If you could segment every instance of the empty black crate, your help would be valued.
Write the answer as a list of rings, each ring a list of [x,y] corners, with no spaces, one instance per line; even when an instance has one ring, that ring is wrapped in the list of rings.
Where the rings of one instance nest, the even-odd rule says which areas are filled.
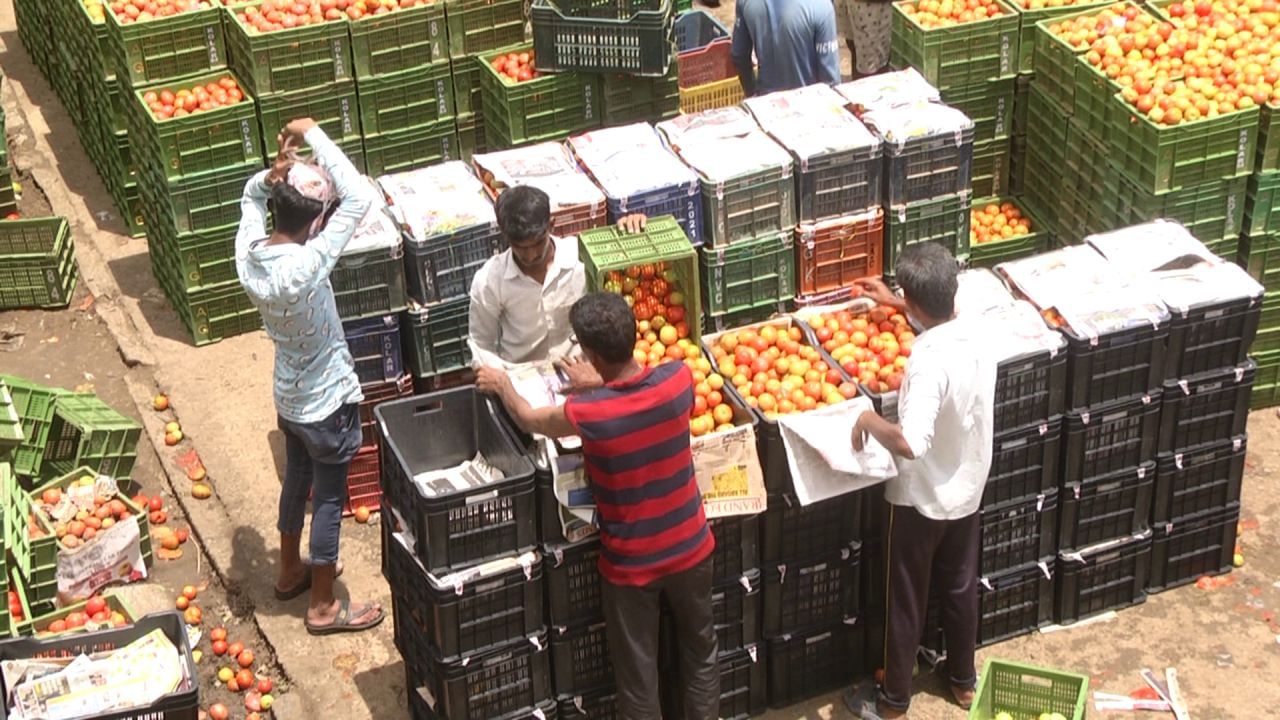
[[[810,222],[847,215],[856,209],[874,207],[880,203],[883,168],[881,144],[877,144],[823,155],[797,163],[797,217],[800,222]]]
[[[411,239],[405,241],[405,265],[408,294],[421,304],[428,304],[467,296],[475,274],[488,259],[502,250],[505,245],[496,223],[471,226],[451,233],[433,236],[421,241]]]
[[[1152,522],[1154,527],[1192,515],[1224,507],[1240,500],[1247,445],[1247,436],[1242,435],[1228,440],[1159,456],[1152,514]]]
[[[1234,503],[1228,506],[1172,521],[1155,527],[1152,545],[1150,579],[1148,589],[1154,592],[1166,590],[1192,582],[1203,576],[1223,574],[1230,571],[1233,565],[1240,506]]]
[[[1045,423],[1064,412],[1067,368],[1067,353],[1044,350],[1005,360],[998,365],[993,414],[994,432],[998,435],[1020,428]]]
[[[863,629],[856,618],[847,618],[841,622],[804,633],[787,634],[768,640],[767,668],[769,677],[769,707],[782,708],[840,687],[850,683],[863,672],[862,661]]]
[[[8,661],[53,657],[70,657],[107,650],[117,650],[143,638],[153,631],[160,630],[175,647],[182,667],[183,678],[176,689],[147,706],[118,712],[104,712],[91,715],[97,720],[196,720],[199,710],[199,694],[197,669],[193,660],[185,624],[180,613],[173,610],[145,615],[126,627],[42,639],[27,637],[8,639],[0,643],[0,659]],[[0,676],[0,688],[7,699],[14,689]]]
[[[1030,633],[1052,623],[1054,610],[1054,556],[1048,556],[1039,562],[978,579],[980,614],[978,632],[978,646],[982,647]],[[942,615],[940,596],[935,591],[931,596],[926,616],[925,639],[921,646],[936,652],[945,651],[945,636],[941,621]]]
[[[766,637],[774,637],[789,632],[829,625],[858,612],[860,575],[859,568],[861,546],[856,542],[840,550],[806,558],[799,558],[766,565],[763,570],[764,596],[764,619],[763,630]]]
[[[1239,366],[1222,368],[1182,379],[1166,382],[1164,388],[1164,403],[1161,421],[1159,451],[1165,453],[1198,445],[1226,440],[1244,432],[1249,410],[1250,397],[1257,366],[1251,359]]]
[[[406,670],[406,682],[408,690],[410,715],[411,720],[441,720],[442,716],[438,715],[430,703],[429,690],[421,685],[416,676],[410,676]],[[540,718],[547,720],[557,720],[557,702],[548,699],[533,707],[520,709],[491,720],[533,720]],[[415,689],[414,684],[420,685]]]
[[[1148,528],[1156,473],[1156,462],[1148,461],[1136,468],[1065,484],[1060,493],[1059,548],[1063,550],[1084,548],[1102,542],[1136,534]]]
[[[1169,350],[1165,377],[1169,379],[1189,376],[1219,368],[1238,365],[1244,361],[1259,328],[1262,308],[1262,296],[1232,300],[1183,310],[1172,310],[1169,340]]]
[[[557,720],[613,720],[618,717],[617,696],[616,687],[604,687],[582,694],[571,696],[565,696],[557,698]]]
[[[534,548],[536,536],[533,465],[502,427],[492,405],[493,401],[469,386],[380,404],[373,410],[381,428],[383,502],[392,509],[414,540],[415,553],[429,572],[458,568]],[[445,483],[432,484],[433,495],[424,494],[413,479],[422,472],[455,467],[475,457],[479,453],[506,477],[460,491]]]
[[[544,574],[547,597],[548,619],[551,624],[560,626],[594,620],[602,616],[602,577],[597,569],[601,550],[599,540],[594,538],[575,543],[544,547]]]
[[[1058,499],[1058,490],[1050,490],[1044,494],[1028,500],[981,510],[981,541],[980,574],[986,576],[1034,563],[1044,556],[1051,555],[1056,549],[1056,527]]]
[[[613,668],[611,663],[605,623],[603,621],[587,625],[556,626],[549,629],[553,677],[553,686],[557,696],[574,695],[612,685],[614,680]]]
[[[1055,594],[1055,618],[1057,623],[1068,624],[1107,611],[1135,605],[1145,600],[1151,560],[1151,532],[1147,531],[1139,536],[1098,545],[1080,552],[1061,553],[1058,558],[1058,576]]]
[[[1169,328],[1144,325],[1108,333],[1097,338],[1082,337],[1067,329],[1063,331],[1068,341],[1068,389],[1065,408],[1076,412],[1099,405],[1143,395],[1160,388],[1163,381]]]
[[[720,681],[720,705],[717,717],[721,720],[743,720],[763,713],[767,708],[768,680],[763,648],[755,646],[719,657]],[[670,670],[663,679],[662,694],[662,719],[667,720],[685,720],[686,716],[681,701],[683,694],[678,671],[678,662],[674,657],[668,662],[664,661],[661,666]]]
[[[789,559],[819,556],[830,553],[859,538],[860,510],[860,494],[850,493],[803,507],[790,495],[770,496],[763,520],[764,564],[773,564]]]
[[[960,133],[938,133],[909,139],[901,145],[891,142],[884,145],[884,153],[888,167],[886,195],[890,206],[900,206],[912,202],[928,200],[969,191],[972,185],[973,143],[974,130],[971,124]]]
[[[402,606],[437,656],[452,659],[529,636],[542,628],[541,562],[536,552],[513,558],[503,567],[496,566],[450,576],[431,577],[418,561],[402,536],[392,532],[389,523],[382,523],[384,573],[397,600],[397,607]]]
[[[456,662],[444,663],[434,660],[419,681],[427,690],[426,699],[434,717],[440,720],[491,720],[512,717],[532,717],[535,706],[540,708],[551,696],[547,638],[543,635],[529,637]]]
[[[996,436],[994,440],[991,467],[983,495],[983,507],[991,508],[1008,503],[1030,499],[1056,488],[1060,456],[1062,419],[1058,417],[1045,423]]]
[[[1078,482],[1086,478],[1105,475],[1122,470],[1134,468],[1155,457],[1157,451],[1162,394],[1158,391],[1152,395],[1130,400],[1107,404],[1081,411],[1067,413],[1061,479],[1063,484]]]
[[[762,607],[761,576],[758,570],[751,570],[736,579],[713,587],[711,597],[713,618],[718,642],[718,654],[723,655],[741,650],[758,642],[761,623]]]
[[[712,557],[713,561],[713,583],[734,581],[748,571],[759,566],[761,561],[759,544],[760,540],[760,515],[744,515],[717,518],[709,520],[709,525],[716,544]]]

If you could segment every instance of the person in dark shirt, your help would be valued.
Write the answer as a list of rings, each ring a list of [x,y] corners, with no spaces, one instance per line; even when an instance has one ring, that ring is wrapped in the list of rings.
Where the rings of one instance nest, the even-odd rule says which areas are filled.
[[[839,45],[834,4],[829,0],[739,0],[732,38],[731,55],[747,97],[802,87],[821,82],[833,86],[841,81]],[[752,66],[753,51],[758,62],[758,71]]]
[[[664,598],[674,614],[680,645],[681,674],[685,681],[684,716],[689,720],[714,720],[719,717],[719,670],[711,597],[713,537],[707,522],[695,476],[690,448],[689,417],[694,398],[691,372],[682,361],[644,369],[634,361],[635,319],[630,308],[617,293],[591,293],[578,300],[570,309],[570,322],[584,355],[605,382],[603,387],[569,397],[562,407],[534,409],[516,392],[506,372],[488,367],[479,371],[476,384],[481,391],[496,394],[524,431],[549,437],[580,436],[588,482],[597,504],[602,550],[598,566],[603,576],[603,602],[609,645],[617,686],[620,717],[630,720],[661,718],[658,687],[659,604]]]

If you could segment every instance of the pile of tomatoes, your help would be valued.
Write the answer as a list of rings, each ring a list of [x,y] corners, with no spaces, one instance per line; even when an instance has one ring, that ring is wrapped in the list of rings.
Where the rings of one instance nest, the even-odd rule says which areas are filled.
[[[64,618],[52,621],[43,627],[36,628],[36,637],[46,637],[85,627],[91,624],[93,628],[102,627],[118,628],[129,624],[128,620],[122,613],[111,610],[106,601],[101,595],[93,595],[85,602],[83,610],[68,613]]]
[[[1030,220],[1024,216],[1019,208],[1010,202],[990,203],[981,208],[971,209],[970,244],[980,244],[1029,235],[1032,229]]]
[[[680,285],[678,274],[665,262],[631,266],[624,271],[608,271],[602,288],[606,291],[621,294],[632,310],[636,320],[637,340],[635,351],[637,363],[653,368],[664,360],[686,359],[690,351],[680,348],[678,341],[683,339],[694,351],[698,347],[688,339],[690,335],[685,295]]]
[[[904,315],[892,307],[876,306],[864,312],[846,310],[818,315],[808,321],[818,341],[847,374],[872,392],[883,393],[899,390],[916,335]]]
[[[346,19],[359,20],[366,17],[383,15],[399,10],[433,4],[434,0],[265,0],[259,5],[249,5],[236,13],[242,24],[254,33],[266,33]]]
[[[904,14],[913,19],[923,28],[930,29],[946,27],[996,17],[1004,14],[1004,10],[993,0],[920,0],[899,3]]]
[[[538,78],[539,74],[534,65],[535,57],[533,50],[514,52],[499,55],[493,58],[490,62],[495,72],[506,81],[516,83]]]
[[[726,332],[717,337],[711,347],[716,367],[723,377],[727,377],[750,407],[757,408],[768,418],[816,409],[841,402],[857,395],[857,386],[843,381],[837,369],[828,366],[816,349],[806,343],[799,327],[765,325],[758,328]]]
[[[84,6],[88,15],[93,23],[100,23],[105,22],[105,9],[104,0],[82,0]],[[124,23],[123,18],[120,22]]]
[[[216,82],[179,89],[175,92],[169,90],[144,92],[143,100],[155,118],[162,120],[213,110],[236,104],[244,100],[244,94],[235,79],[230,76],[224,76]]]
[[[73,513],[70,520],[55,522],[54,527],[56,538],[62,546],[72,549],[92,541],[101,532],[130,517],[133,513],[127,504],[118,497],[105,497],[95,494],[92,500],[92,510],[82,506]],[[66,494],[60,488],[51,488],[43,491],[29,518],[28,532],[31,539],[43,537],[43,529],[37,521],[37,513],[42,513],[47,517],[67,499]],[[93,487],[94,477],[86,476],[74,482],[81,487]]]
[[[214,5],[209,0],[113,0],[108,7],[122,25],[168,17],[195,10],[208,9]],[[90,3],[85,2],[92,18],[94,12]]]

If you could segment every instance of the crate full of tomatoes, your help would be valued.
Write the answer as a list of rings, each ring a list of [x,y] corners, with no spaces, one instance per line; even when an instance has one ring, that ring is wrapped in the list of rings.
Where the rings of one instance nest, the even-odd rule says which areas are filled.
[[[478,56],[474,62],[479,64],[481,96],[488,143],[492,146],[507,147],[543,140],[560,139],[579,132],[600,127],[603,118],[602,91],[598,75],[570,72],[551,74],[539,73],[533,48],[522,48]]]
[[[136,87],[225,68],[227,60],[222,24],[221,6],[214,0],[109,0],[105,15],[107,35],[113,57],[106,60],[121,81]]]
[[[1019,259],[1050,250],[1051,238],[1044,225],[1029,211],[1012,198],[989,198],[975,201],[972,206],[969,233],[969,265],[977,267],[992,267],[1001,262]]]
[[[1020,22],[1014,8],[1002,0],[979,0],[975,3],[940,0],[903,0],[894,3],[891,27],[891,64],[896,67],[914,66],[935,86],[943,90],[978,84],[991,79],[1014,76],[1018,71],[1019,56]]]
[[[260,97],[273,93],[323,87],[353,78],[351,37],[347,29],[352,7],[344,14],[336,8],[324,9],[320,2],[298,3],[287,0],[266,0],[247,2],[233,0],[228,3],[225,23],[230,64],[244,80],[248,90]]]
[[[909,323],[905,315],[892,307],[878,305],[866,298],[857,298],[847,303],[829,306],[811,306],[797,312],[797,316],[807,327],[813,344],[821,348],[822,356],[848,382],[856,382],[861,392],[871,399],[876,410],[887,418],[896,421],[898,395],[916,336],[915,330]]]

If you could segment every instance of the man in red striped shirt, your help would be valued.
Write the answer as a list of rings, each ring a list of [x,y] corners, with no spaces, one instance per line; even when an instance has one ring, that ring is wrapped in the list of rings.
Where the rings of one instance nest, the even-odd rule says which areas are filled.
[[[550,437],[580,436],[589,483],[597,504],[602,549],[599,567],[604,578],[603,601],[610,650],[617,686],[620,717],[630,720],[659,719],[658,658],[660,601],[664,598],[673,612],[680,645],[681,674],[685,681],[684,715],[687,720],[714,720],[719,717],[719,673],[711,594],[713,537],[707,523],[693,469],[688,421],[693,400],[692,376],[683,362],[673,362],[650,369],[642,368],[632,359],[636,324],[631,310],[617,293],[590,293],[571,307],[570,322],[585,356],[605,381],[602,388],[570,397],[562,407],[533,409],[514,389],[506,372],[485,368],[478,373],[477,386],[483,391],[496,394],[525,431]]]

